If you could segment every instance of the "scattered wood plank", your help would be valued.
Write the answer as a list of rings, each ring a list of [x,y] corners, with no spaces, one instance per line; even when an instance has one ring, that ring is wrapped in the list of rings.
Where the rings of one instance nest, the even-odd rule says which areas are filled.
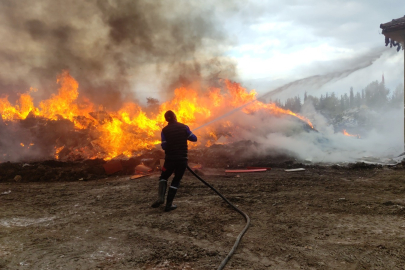
[[[130,180],[132,180],[140,178],[151,175],[152,174],[135,174],[137,175],[132,175],[130,178]]]
[[[269,167],[255,167],[249,166],[245,168],[250,169],[266,169],[268,171],[272,169]]]
[[[303,168],[298,168],[294,169],[286,169],[285,172],[294,172],[301,171],[305,171],[305,169]]]
[[[225,170],[225,173],[243,173],[260,172],[264,172],[268,170],[266,169],[239,169],[235,170]]]

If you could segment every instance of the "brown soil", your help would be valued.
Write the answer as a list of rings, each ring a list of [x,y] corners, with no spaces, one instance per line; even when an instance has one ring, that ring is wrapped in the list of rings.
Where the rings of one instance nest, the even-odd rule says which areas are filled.
[[[4,181],[0,183],[0,269],[216,269],[233,245],[236,237],[246,224],[243,217],[228,206],[214,193],[188,173],[184,178],[175,200],[178,209],[168,213],[163,212],[163,207],[156,209],[150,207],[157,194],[157,175],[131,180],[126,176],[112,176],[94,180],[54,182],[43,181],[35,182],[24,182]],[[264,173],[225,175],[222,170],[207,170],[203,178],[250,216],[251,226],[225,269],[405,269],[405,169],[400,165],[395,167],[368,166],[333,167],[309,166],[302,172],[286,172],[280,167]]]

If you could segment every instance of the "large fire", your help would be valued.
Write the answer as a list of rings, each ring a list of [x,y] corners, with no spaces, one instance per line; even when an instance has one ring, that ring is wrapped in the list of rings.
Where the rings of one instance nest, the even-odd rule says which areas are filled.
[[[26,119],[30,117],[56,121],[63,119],[72,122],[77,133],[84,130],[90,131],[91,136],[85,139],[90,142],[84,147],[77,147],[69,145],[59,140],[49,143],[54,143],[54,158],[59,159],[62,152],[67,148],[78,157],[85,158],[102,158],[107,160],[122,155],[130,157],[137,151],[154,148],[160,141],[160,131],[165,126],[164,113],[169,109],[175,112],[179,122],[185,123],[190,126],[191,130],[221,115],[228,110],[239,107],[250,102],[251,103],[242,109],[244,113],[251,114],[261,110],[273,115],[291,115],[305,122],[312,128],[313,126],[309,120],[302,116],[278,107],[273,103],[267,104],[256,100],[256,94],[254,90],[248,91],[239,84],[225,79],[221,88],[210,88],[203,93],[191,88],[180,87],[174,91],[174,97],[170,100],[159,105],[155,112],[146,112],[143,107],[135,103],[125,103],[119,111],[109,111],[94,104],[84,97],[79,98],[79,84],[66,70],[58,76],[57,81],[60,86],[57,94],[53,94],[49,99],[41,101],[37,107],[34,104],[32,93],[38,90],[31,88],[28,93],[20,94],[16,104],[12,105],[9,101],[7,96],[0,98],[0,115],[6,124],[12,122]],[[209,145],[219,138],[212,127],[208,127],[199,131],[199,135],[208,139],[204,142],[199,142],[199,144]],[[232,123],[223,120],[222,127],[232,127]],[[29,142],[21,143],[21,147],[28,147],[34,145]]]

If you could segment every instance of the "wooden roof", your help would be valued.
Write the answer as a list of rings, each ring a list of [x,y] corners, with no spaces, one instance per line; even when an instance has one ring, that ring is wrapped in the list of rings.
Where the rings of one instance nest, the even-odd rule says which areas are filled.
[[[382,24],[380,24],[380,28],[382,29],[382,34],[385,35],[386,41],[385,39],[386,45],[386,47],[389,43],[391,47],[393,46],[397,46],[397,50],[398,52],[401,48],[402,47],[398,45],[401,44],[403,49],[405,46],[405,16],[397,19],[394,19],[390,22]]]
[[[390,22],[384,23],[385,24],[380,24],[380,28],[383,29],[383,34],[390,32],[401,30],[405,30],[405,16],[398,19],[394,19]]]

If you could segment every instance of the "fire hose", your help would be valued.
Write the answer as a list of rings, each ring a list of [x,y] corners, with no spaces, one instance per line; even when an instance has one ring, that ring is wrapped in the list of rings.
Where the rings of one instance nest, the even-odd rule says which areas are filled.
[[[241,239],[247,230],[250,224],[250,219],[248,215],[239,209],[233,204],[229,201],[219,192],[212,186],[195,173],[188,165],[187,169],[198,179],[204,184],[214,191],[218,195],[228,204],[236,211],[242,215],[245,219],[246,221],[246,225],[239,235],[238,236],[232,248],[228,254],[225,258],[221,263],[217,269],[222,270],[230,259],[233,254],[238,246]]]

